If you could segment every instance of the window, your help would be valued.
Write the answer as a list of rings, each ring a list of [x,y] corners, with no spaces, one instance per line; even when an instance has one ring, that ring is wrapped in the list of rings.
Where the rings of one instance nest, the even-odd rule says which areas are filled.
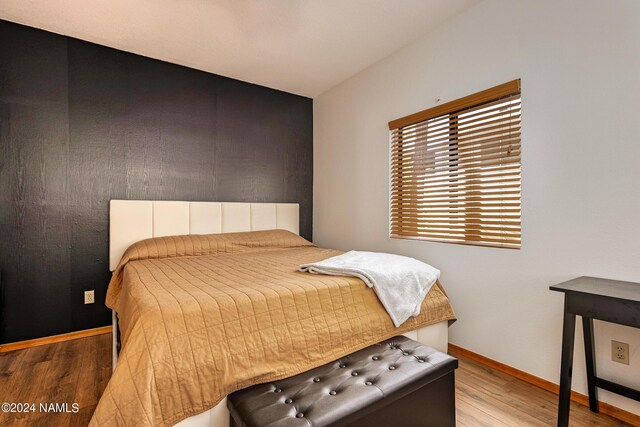
[[[508,83],[390,122],[391,140],[391,153],[390,237],[395,238],[422,239],[431,241],[510,248],[521,248],[521,136],[520,79]]]

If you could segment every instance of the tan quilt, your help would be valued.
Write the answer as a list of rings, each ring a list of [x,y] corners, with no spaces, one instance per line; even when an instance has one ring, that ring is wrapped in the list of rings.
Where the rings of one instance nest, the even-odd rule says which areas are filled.
[[[118,312],[122,337],[122,346],[117,367],[97,407],[90,425],[167,426],[211,408],[231,392],[254,384],[282,379],[318,366],[395,335],[455,317],[453,309],[439,283],[429,293],[422,306],[421,314],[396,329],[372,290],[357,278],[305,274],[297,271],[299,264],[322,260],[341,252],[319,248],[300,237],[283,229],[258,232],[181,236],[149,239],[135,244],[127,250],[110,283],[107,296],[107,305]]]

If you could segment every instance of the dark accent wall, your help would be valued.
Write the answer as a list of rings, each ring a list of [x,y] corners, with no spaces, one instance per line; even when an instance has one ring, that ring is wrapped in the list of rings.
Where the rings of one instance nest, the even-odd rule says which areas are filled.
[[[312,220],[312,100],[287,93],[151,59],[0,20],[0,270],[2,274],[0,344],[110,324],[110,313],[103,303],[110,274],[108,270],[108,205],[110,199],[288,202],[300,203],[301,235],[310,239]],[[83,305],[83,290],[96,289],[96,304]]]

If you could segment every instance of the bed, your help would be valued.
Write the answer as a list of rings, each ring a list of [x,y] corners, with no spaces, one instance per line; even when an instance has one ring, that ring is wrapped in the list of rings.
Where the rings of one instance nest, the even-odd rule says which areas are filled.
[[[230,392],[257,383],[276,380],[307,370],[394,335],[402,334],[446,352],[448,323],[456,317],[440,285],[434,287],[425,300],[421,314],[396,329],[371,291],[355,278],[313,276],[295,271],[295,265],[332,256],[340,252],[316,247],[298,236],[298,204],[128,201],[112,200],[110,206],[110,268],[114,273],[107,301],[114,309],[114,333],[121,329],[122,351],[118,355],[116,333],[113,347],[114,373],[92,419],[92,425],[164,425],[226,427],[229,419],[225,399]],[[116,312],[120,315],[120,329]]]

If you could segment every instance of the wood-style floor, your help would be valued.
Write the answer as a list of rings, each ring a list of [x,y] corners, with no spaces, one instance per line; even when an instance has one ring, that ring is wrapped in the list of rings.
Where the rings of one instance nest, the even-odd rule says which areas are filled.
[[[0,402],[35,403],[37,411],[40,403],[78,403],[79,413],[30,413],[20,414],[0,412],[0,426],[87,426],[99,399],[111,375],[111,334],[100,335],[0,354]]]
[[[459,359],[459,367],[456,371],[456,402],[457,426],[464,427],[555,426],[557,421],[557,395],[495,370],[463,356],[452,354]],[[587,407],[571,402],[570,426],[628,426],[630,425],[607,415],[591,413]]]
[[[77,403],[80,409],[78,413],[46,414],[12,414],[0,413],[0,426],[86,426],[111,373],[111,334],[106,334],[1,354],[0,355],[0,402],[45,403]],[[480,364],[467,358],[459,356],[460,366],[456,373],[456,401],[458,426],[464,427],[541,426],[555,426],[557,397],[553,394]],[[570,426],[623,426],[628,425],[605,415],[592,413],[584,406],[572,404]]]

